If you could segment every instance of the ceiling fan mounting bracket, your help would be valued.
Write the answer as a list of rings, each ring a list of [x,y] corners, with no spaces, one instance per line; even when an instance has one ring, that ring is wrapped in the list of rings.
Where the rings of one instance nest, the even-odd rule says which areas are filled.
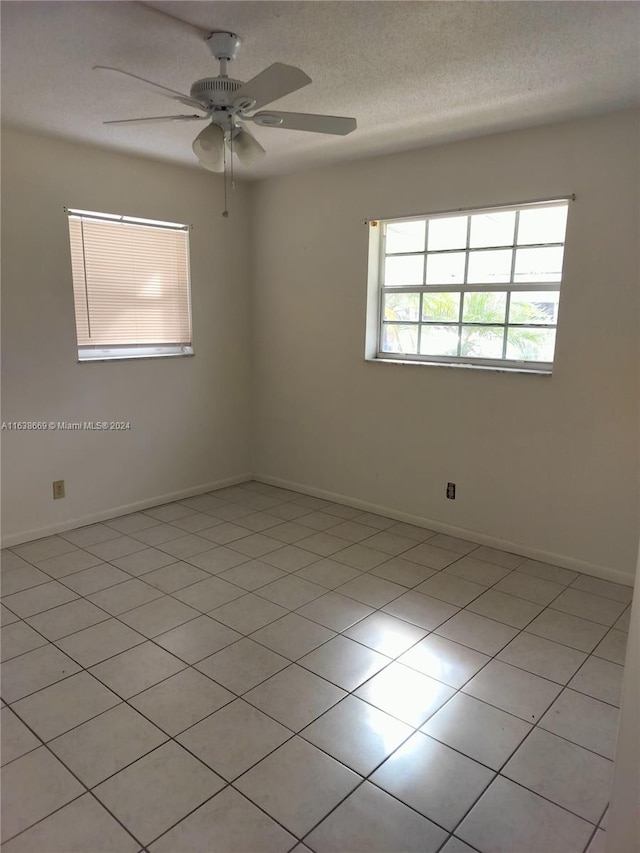
[[[241,44],[241,40],[236,34],[229,32],[214,32],[205,40],[213,56],[220,61],[224,60],[231,61],[235,59],[239,50]]]

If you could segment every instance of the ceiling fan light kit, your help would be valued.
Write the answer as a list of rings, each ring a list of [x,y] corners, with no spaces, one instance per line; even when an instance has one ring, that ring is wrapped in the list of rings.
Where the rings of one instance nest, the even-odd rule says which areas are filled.
[[[125,124],[176,121],[208,121],[208,126],[194,140],[192,148],[202,166],[211,171],[222,172],[226,169],[225,144],[244,166],[248,166],[264,155],[265,150],[245,126],[250,122],[265,127],[340,135],[351,133],[357,127],[355,118],[274,111],[260,112],[255,111],[310,84],[312,79],[299,68],[276,62],[247,82],[231,78],[227,74],[227,65],[237,57],[241,44],[240,36],[231,32],[210,32],[204,40],[211,53],[220,64],[219,76],[199,79],[192,84],[188,95],[158,84],[132,73],[108,66],[94,66],[95,70],[123,75],[158,94],[198,110],[203,114],[180,115],[125,119],[110,121],[104,124]]]

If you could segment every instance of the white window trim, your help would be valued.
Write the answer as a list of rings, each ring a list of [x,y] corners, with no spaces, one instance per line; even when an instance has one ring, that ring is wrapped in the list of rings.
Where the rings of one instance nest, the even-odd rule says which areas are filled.
[[[435,212],[364,220],[369,227],[368,280],[365,333],[365,361],[403,366],[424,366],[457,368],[509,373],[523,373],[546,376],[551,375],[554,362],[541,362],[507,359],[492,359],[463,356],[441,356],[385,352],[380,348],[384,321],[383,304],[385,291],[383,279],[384,275],[385,244],[382,226],[388,222],[403,222],[429,220],[444,217],[536,208],[575,201],[575,193],[527,201],[523,201],[478,208],[460,208]],[[404,293],[413,292],[422,293],[437,289],[438,292],[485,292],[494,291],[505,292],[522,291],[526,285],[512,282],[489,285],[462,284],[429,286],[425,284],[413,286],[394,287],[393,292]],[[558,283],[531,282],[531,290],[560,292],[563,275]],[[530,324],[535,329],[557,328],[557,324]],[[517,248],[515,243],[511,246],[483,247],[479,250]],[[566,234],[563,243],[544,243],[539,246],[566,245]],[[528,324],[508,324],[514,326],[530,327]],[[471,247],[467,245],[464,251],[468,254]],[[430,325],[419,320],[417,325]],[[535,248],[538,244],[530,246],[525,248]],[[427,251],[426,245],[424,252],[426,259]],[[377,228],[375,235],[370,232]],[[502,327],[506,324],[493,324]]]

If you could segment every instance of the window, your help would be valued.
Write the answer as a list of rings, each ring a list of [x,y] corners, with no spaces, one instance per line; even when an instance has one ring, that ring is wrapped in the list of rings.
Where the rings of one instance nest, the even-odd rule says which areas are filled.
[[[462,364],[550,373],[553,363],[562,272],[568,199],[512,206],[382,221],[370,229],[372,243],[370,256],[378,303],[378,326],[376,358],[416,362]]]
[[[188,227],[184,225],[69,209],[68,213],[78,353],[78,361],[89,361],[144,357],[161,357],[192,354]]]

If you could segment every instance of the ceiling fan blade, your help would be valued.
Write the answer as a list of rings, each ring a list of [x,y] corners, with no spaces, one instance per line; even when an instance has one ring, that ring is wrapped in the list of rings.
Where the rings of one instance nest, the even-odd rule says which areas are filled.
[[[199,26],[184,20],[161,9],[155,7],[151,4],[140,0],[136,0],[136,5],[143,7],[147,10],[164,16],[180,24],[206,39],[210,36],[211,30]]]
[[[184,94],[141,77],[132,73],[108,66],[94,66],[93,70],[105,71],[120,74],[136,80],[156,93],[180,102],[186,105],[205,111],[207,110],[202,104],[195,100]]]
[[[200,121],[207,120],[208,116],[190,115],[175,115],[170,116],[146,117],[104,121],[103,124],[111,125],[116,124],[139,124],[185,121]]]
[[[234,102],[250,99],[252,103],[250,109],[257,109],[302,88],[312,82],[310,77],[296,67],[280,63],[275,63],[247,82],[238,90],[234,94],[233,98]]]
[[[233,152],[244,166],[249,166],[265,155],[265,150],[250,132],[243,128],[234,135],[232,142],[232,148]]]
[[[313,114],[272,111],[255,113],[250,119],[260,125],[285,129],[339,135],[347,135],[356,129],[357,125],[355,118]]]
[[[224,131],[219,125],[212,123],[205,128],[194,140],[192,144],[193,150],[202,166],[207,169],[214,172],[222,172],[224,169]]]

